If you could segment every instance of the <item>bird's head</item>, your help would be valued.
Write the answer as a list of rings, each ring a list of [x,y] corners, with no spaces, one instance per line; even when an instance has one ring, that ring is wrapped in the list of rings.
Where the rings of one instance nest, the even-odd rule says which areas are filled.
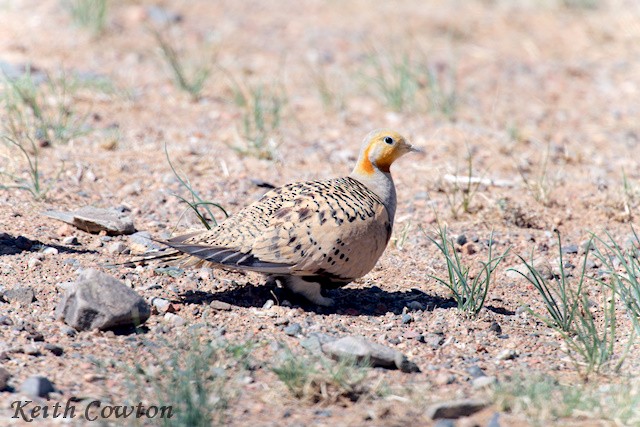
[[[354,170],[354,174],[368,176],[373,175],[377,170],[388,173],[393,162],[405,154],[412,152],[421,152],[421,150],[413,146],[406,141],[404,137],[395,131],[382,129],[373,131],[365,137],[358,161]]]

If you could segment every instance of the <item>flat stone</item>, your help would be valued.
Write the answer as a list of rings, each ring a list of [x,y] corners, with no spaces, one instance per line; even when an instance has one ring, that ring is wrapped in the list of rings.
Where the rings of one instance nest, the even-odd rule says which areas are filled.
[[[74,286],[68,289],[56,309],[56,317],[78,330],[87,330],[96,329],[105,330],[123,327],[138,326],[145,322],[151,314],[150,306],[138,294],[118,280],[106,274],[94,269],[88,269],[81,272]]]
[[[45,377],[39,376],[32,376],[27,379],[21,384],[19,388],[20,392],[26,395],[34,397],[47,397],[48,394],[55,391],[54,387],[50,380]]]
[[[70,224],[84,231],[96,234],[104,231],[110,235],[132,234],[136,231],[132,220],[124,214],[113,209],[96,208],[91,206],[87,206],[72,212],[50,211],[44,212],[44,215]]]
[[[432,420],[443,419],[456,419],[469,416],[483,409],[488,406],[488,403],[484,401],[476,399],[461,399],[459,400],[453,400],[439,403],[432,405],[427,409],[426,413]]]
[[[213,300],[212,302],[211,300],[210,306],[212,309],[226,311],[232,310],[233,306],[231,304],[221,301],[217,300]]]
[[[305,339],[300,342],[300,345],[308,351],[313,354],[318,355],[322,354],[322,345],[336,340],[336,338],[332,336],[326,334],[320,333],[312,333]]]
[[[32,288],[28,286],[23,286],[5,291],[3,295],[5,299],[9,302],[18,302],[21,306],[26,306],[30,304],[35,300],[35,296],[34,292]]]
[[[322,351],[329,356],[337,360],[341,359],[350,358],[359,363],[366,363],[374,367],[381,367],[389,369],[398,369],[404,372],[418,372],[419,368],[412,362],[408,361],[405,355],[398,351],[386,346],[368,341],[363,336],[348,336],[322,345]]]

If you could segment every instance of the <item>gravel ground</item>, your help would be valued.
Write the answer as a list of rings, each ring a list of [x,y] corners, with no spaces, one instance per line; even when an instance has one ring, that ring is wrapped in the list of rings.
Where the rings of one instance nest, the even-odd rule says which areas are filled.
[[[495,385],[546,374],[565,385],[581,385],[585,380],[567,354],[563,337],[530,314],[526,307],[544,314],[542,300],[532,285],[507,268],[522,268],[518,254],[558,268],[557,228],[562,234],[566,269],[577,278],[589,233],[609,233],[624,246],[629,244],[640,198],[640,166],[636,154],[640,138],[640,9],[635,1],[569,2],[451,1],[384,3],[303,1],[287,4],[222,1],[110,2],[105,31],[98,35],[74,25],[69,10],[59,1],[0,1],[0,66],[8,76],[30,65],[33,76],[65,76],[86,83],[66,96],[65,115],[82,123],[83,133],[64,142],[44,137],[37,140],[40,173],[48,190],[42,199],[17,189],[0,190],[0,311],[0,365],[10,376],[5,390],[0,369],[0,424],[21,425],[27,422],[13,418],[12,402],[26,399],[24,381],[40,374],[56,387],[49,401],[88,403],[97,399],[114,405],[159,403],[151,385],[135,384],[142,374],[167,379],[171,357],[184,361],[209,342],[224,349],[213,362],[227,407],[215,411],[221,423],[232,425],[431,425],[431,404],[471,398],[485,402],[480,411],[455,421],[459,426],[536,424],[532,411],[502,408],[496,398]],[[362,137],[379,126],[395,128],[427,153],[421,157],[405,156],[392,170],[399,197],[396,222],[389,247],[372,273],[342,289],[327,291],[338,305],[320,309],[265,283],[262,276],[206,269],[162,270],[157,264],[121,265],[144,252],[147,241],[127,235],[91,234],[43,214],[47,211],[74,211],[85,206],[115,209],[133,219],[136,230],[161,238],[204,227],[176,196],[189,197],[168,164],[165,148],[175,167],[203,197],[233,213],[265,193],[269,185],[346,175],[353,166]],[[299,398],[273,372],[287,351],[325,367],[328,362],[303,347],[312,337],[359,336],[401,352],[421,370],[411,373],[380,368],[367,369],[356,400],[338,386],[314,384]],[[151,316],[138,331],[77,331],[56,318],[55,308],[80,271],[97,268],[131,288],[152,306]],[[460,313],[450,292],[430,276],[446,276],[445,260],[429,240],[438,224],[445,225],[463,261],[475,275],[486,258],[492,232],[494,255],[510,250],[494,274],[485,307],[475,318]],[[176,47],[185,64],[208,64],[212,70],[197,100],[177,87],[151,29],[156,28]],[[412,73],[406,80],[417,86],[397,105],[376,79],[376,63],[388,70],[400,67],[405,55]],[[640,369],[637,347],[632,345],[620,375],[607,371],[589,378],[587,385],[609,387],[634,377]],[[546,417],[543,422],[564,425],[612,425],[606,415],[586,412]],[[25,157],[7,144],[0,146],[3,171],[26,177]],[[262,93],[266,126],[261,132],[243,127],[255,115],[239,99],[255,100]],[[596,314],[603,312],[601,287],[590,285],[584,290]],[[617,356],[633,329],[629,321],[621,315]],[[466,179],[469,165],[481,183],[466,192]],[[234,345],[251,351],[247,359],[227,349]],[[257,149],[246,144],[259,134],[266,139]],[[55,111],[56,96],[48,95],[43,104]],[[136,421],[155,426],[156,419]]]

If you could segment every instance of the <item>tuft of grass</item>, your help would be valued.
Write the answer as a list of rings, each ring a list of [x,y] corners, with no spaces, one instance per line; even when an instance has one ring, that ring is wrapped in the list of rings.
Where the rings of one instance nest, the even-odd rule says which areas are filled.
[[[560,233],[556,229],[560,256],[560,275],[551,281],[545,279],[542,273],[533,266],[533,262],[527,263],[523,258],[519,257],[526,267],[528,274],[514,270],[532,284],[542,298],[547,316],[531,312],[549,327],[555,329],[561,336],[565,344],[567,353],[578,370],[586,378],[593,373],[599,373],[606,368],[618,372],[636,335],[632,334],[628,337],[626,347],[621,354],[617,354],[616,343],[621,340],[617,332],[618,323],[615,297],[618,291],[614,281],[608,283],[597,277],[587,275],[587,266],[590,250],[586,251],[577,284],[569,283],[564,267]],[[598,287],[602,302],[599,306],[589,301],[585,292],[587,283]],[[588,248],[600,253],[593,243],[595,236],[588,242]],[[596,316],[597,311],[601,311],[600,315]],[[612,363],[617,357],[617,363]]]
[[[91,31],[94,36],[99,36],[104,32],[107,23],[108,9],[107,0],[68,0],[67,5],[73,21],[78,26]]]
[[[604,273],[610,278],[612,287],[622,302],[632,322],[636,333],[640,334],[640,251],[638,247],[640,244],[640,237],[632,226],[631,228],[633,237],[630,240],[628,250],[623,249],[607,231],[607,240],[594,235],[594,237],[603,247],[595,247],[594,254],[596,258],[600,260],[604,269]]]
[[[455,249],[453,241],[447,235],[447,228],[438,225],[438,241],[427,234],[428,239],[435,244],[445,259],[447,268],[447,277],[443,278],[432,275],[429,276],[446,287],[451,291],[459,309],[467,315],[476,316],[484,306],[490,285],[493,272],[508,253],[509,249],[499,256],[493,256],[492,250],[493,244],[493,232],[489,239],[488,257],[486,262],[480,262],[481,266],[480,270],[475,273],[471,280],[470,275],[470,268],[464,265],[458,253]]]
[[[272,370],[283,383],[295,398],[312,403],[334,403],[346,400],[355,402],[368,395],[375,394],[375,390],[369,388],[364,382],[367,376],[367,369],[359,365],[355,359],[343,359],[337,362],[310,356],[296,355],[287,349],[278,365],[274,366]]]
[[[451,121],[455,120],[457,106],[458,102],[455,72],[448,66],[432,66],[423,61],[416,60],[406,51],[398,54],[372,48],[368,56],[368,63],[370,70],[367,74],[367,83],[372,85],[388,107],[396,111],[402,111],[419,110],[426,107],[433,113],[440,114]]]
[[[63,73],[56,77],[46,74],[34,75],[28,67],[24,74],[17,78],[10,78],[4,75],[2,92],[0,96],[0,103],[4,108],[5,117],[4,122],[5,132],[18,139],[27,135],[42,145],[47,145],[54,142],[65,143],[90,131],[85,124],[89,114],[79,115],[73,109],[73,97],[80,88],[94,85],[94,81],[88,81],[84,82],[70,77]]]
[[[445,193],[452,217],[456,220],[459,216],[460,212],[471,213],[471,206],[473,199],[477,192],[481,184],[481,180],[474,176],[474,151],[467,145],[466,167],[466,171],[465,175],[459,175],[457,169],[455,175],[452,176],[450,182],[451,191]],[[463,177],[463,180],[458,179]]]
[[[171,71],[174,81],[178,88],[188,93],[195,102],[200,99],[206,82],[210,76],[212,71],[211,63],[201,62],[195,65],[188,65],[194,61],[188,61],[183,57],[169,40],[168,36],[158,29],[152,28],[151,32],[159,48],[163,58],[169,67]]]
[[[640,421],[640,389],[635,381],[624,380],[619,384],[563,384],[548,375],[528,375],[520,377],[516,377],[497,383],[493,390],[493,398],[499,410],[511,413],[524,415],[528,419],[538,425],[545,425],[550,421],[574,418],[594,420],[605,420],[624,425],[637,425]]]
[[[253,347],[251,343],[237,344],[235,352],[228,350],[229,345],[221,342],[209,342],[203,343],[195,336],[189,341],[181,340],[177,343],[167,344],[171,349],[171,356],[166,360],[157,360],[155,365],[163,367],[158,371],[147,370],[137,362],[131,373],[131,378],[128,385],[136,401],[149,402],[154,405],[172,407],[172,418],[161,418],[161,425],[170,426],[197,426],[226,425],[228,420],[226,412],[230,403],[238,393],[229,382],[232,378],[245,372],[243,361],[247,358]]]
[[[310,65],[309,67],[312,79],[318,91],[319,96],[323,106],[327,110],[345,111],[346,103],[343,94],[344,90],[338,90],[335,88],[336,84],[335,79],[328,76],[326,68],[319,64],[315,65]]]
[[[544,153],[539,172],[532,176],[526,173],[522,167],[518,167],[518,171],[530,195],[539,203],[546,207],[551,206],[552,202],[551,195],[554,189],[554,184],[549,177],[548,170],[550,155],[550,145],[548,144]]]
[[[548,326],[566,332],[571,332],[574,328],[574,323],[578,310],[581,305],[580,297],[585,281],[587,271],[586,266],[588,255],[588,250],[584,258],[580,275],[577,286],[572,288],[568,282],[564,267],[561,238],[558,230],[556,230],[558,242],[560,276],[552,279],[546,279],[544,274],[535,267],[533,261],[533,252],[531,255],[531,263],[527,262],[522,256],[518,255],[517,256],[527,269],[527,274],[513,268],[509,270],[517,273],[523,277],[532,284],[542,298],[543,303],[548,316],[536,316]]]
[[[233,148],[241,154],[269,160],[277,159],[277,145],[274,139],[278,133],[282,120],[282,113],[287,101],[283,89],[266,89],[263,85],[252,86],[238,83],[235,79],[231,78],[234,103],[241,109],[241,140]]]
[[[46,194],[50,190],[50,186],[43,186],[41,173],[39,166],[39,149],[35,142],[27,136],[24,140],[17,140],[8,135],[1,135],[2,140],[9,146],[11,152],[12,147],[24,158],[27,167],[26,178],[8,171],[5,166],[0,167],[0,175],[9,179],[11,183],[7,184],[0,183],[0,189],[4,190],[17,189],[27,191],[36,199],[42,200],[46,198]],[[7,161],[2,163],[7,165],[16,158],[7,156]]]
[[[189,206],[187,207],[181,216],[190,209],[195,213],[197,217],[208,231],[211,227],[212,222],[214,227],[218,225],[215,216],[211,210],[211,206],[218,209],[224,214],[226,219],[229,216],[226,210],[218,203],[203,200],[198,193],[192,186],[188,178],[186,177],[182,177],[175,168],[169,156],[166,144],[165,145],[165,154],[170,167],[182,187],[186,189],[190,196],[190,200],[177,194],[174,195]]]
[[[407,53],[403,53],[399,57],[379,51],[372,51],[369,55],[369,62],[373,70],[372,82],[388,106],[392,109],[398,111],[403,111],[414,106],[418,92],[420,87],[417,78],[417,73]]]

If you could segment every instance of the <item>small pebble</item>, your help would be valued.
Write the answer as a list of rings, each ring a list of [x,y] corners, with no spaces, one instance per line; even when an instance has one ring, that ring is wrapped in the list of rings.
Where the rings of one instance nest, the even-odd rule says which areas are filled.
[[[466,236],[467,235],[462,234],[457,237],[456,242],[459,246],[462,246],[466,244],[468,240]]]
[[[54,344],[46,343],[44,346],[44,348],[56,356],[61,356],[64,352],[63,348],[59,346]]]
[[[477,378],[486,376],[486,375],[482,369],[476,365],[473,365],[466,370],[469,375],[473,378]]]
[[[402,316],[402,324],[408,324],[414,321],[413,317],[409,314],[405,314],[403,315]]]
[[[511,349],[504,349],[497,355],[496,359],[499,360],[511,360],[516,358],[517,357],[517,353],[515,350]]]
[[[37,258],[34,257],[29,259],[28,264],[29,269],[34,269],[39,266],[42,265],[42,261]]]
[[[47,255],[56,255],[59,253],[58,249],[51,247],[46,247],[43,251],[44,254]]]
[[[45,397],[56,390],[50,380],[45,377],[39,376],[32,376],[27,379],[21,384],[19,388],[20,392],[29,396],[38,397]]]
[[[123,242],[114,242],[109,245],[107,251],[111,254],[122,254],[128,251],[127,245]]]
[[[175,326],[182,326],[186,324],[186,320],[182,317],[178,315],[171,313],[167,313],[164,315],[164,319],[168,321]]]
[[[274,301],[270,299],[269,299],[264,303],[263,308],[267,310],[273,307],[274,305]]]
[[[302,331],[302,326],[298,323],[294,323],[284,328],[284,330],[283,330],[285,334],[291,336],[295,336],[299,335]]]
[[[499,323],[495,322],[492,322],[489,328],[489,331],[495,332],[497,335],[501,335],[502,333],[502,329]]]
[[[480,389],[488,387],[493,386],[497,381],[496,377],[492,376],[481,376],[483,377],[478,377],[473,379],[472,383],[472,387],[475,389]]]
[[[75,236],[68,236],[70,237],[65,237],[62,241],[63,244],[66,245],[79,245],[79,242],[77,237]]]
[[[408,308],[414,311],[423,311],[424,309],[424,307],[420,302],[416,301],[410,301],[407,305]]]

